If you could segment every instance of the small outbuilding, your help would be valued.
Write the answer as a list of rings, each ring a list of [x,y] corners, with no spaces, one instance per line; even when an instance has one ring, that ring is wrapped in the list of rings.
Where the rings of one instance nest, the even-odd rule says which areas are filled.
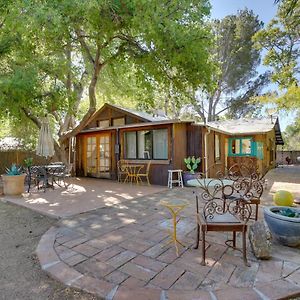
[[[261,173],[266,173],[268,169],[275,167],[276,156],[276,145],[283,145],[278,119],[246,119],[211,122],[207,124],[196,124],[192,121],[183,121],[176,119],[168,119],[165,115],[150,114],[105,103],[92,117],[81,132],[76,135],[75,166],[77,176],[88,176],[116,180],[118,176],[117,162],[124,159],[131,163],[142,164],[146,165],[151,159],[149,178],[152,184],[167,185],[168,169],[185,169],[184,158],[190,156],[201,157],[199,171],[206,172],[211,177],[216,175],[217,171],[223,171],[235,163],[255,163]]]
[[[215,175],[217,171],[222,170],[226,167],[228,169],[234,164],[238,163],[245,165],[254,165],[261,174],[265,174],[270,169],[276,167],[276,151],[277,145],[284,145],[282,137],[278,118],[272,118],[252,119],[227,120],[207,123],[204,135],[206,140],[207,149],[214,148],[214,154],[209,151],[206,156],[206,164],[211,170],[210,176]]]
[[[80,176],[88,176],[100,178],[104,178],[116,180],[118,171],[117,164],[118,160],[125,159],[130,163],[145,164],[151,159],[151,165],[149,177],[151,183],[163,185],[167,185],[168,169],[184,169],[184,158],[190,155],[200,156],[202,139],[201,130],[194,126],[191,121],[172,120],[162,115],[153,115],[146,113],[124,108],[110,104],[106,104],[98,110],[86,125],[84,129],[76,136],[76,174]]]

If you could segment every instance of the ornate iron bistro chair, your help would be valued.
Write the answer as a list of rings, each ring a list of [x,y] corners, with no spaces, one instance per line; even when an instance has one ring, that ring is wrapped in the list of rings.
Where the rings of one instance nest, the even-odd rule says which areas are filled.
[[[27,191],[29,192],[32,185],[32,182],[39,190],[40,188],[40,184],[42,181],[42,188],[44,189],[44,193],[45,192],[48,185],[52,186],[53,188],[53,178],[51,174],[47,174],[46,168],[43,166],[33,166],[29,168],[28,172],[28,189]]]
[[[248,266],[246,251],[246,240],[247,224],[252,212],[250,203],[246,199],[241,198],[237,201],[236,199],[232,200],[224,198],[224,191],[227,187],[222,184],[222,179],[218,183],[215,179],[205,183],[205,185],[200,186],[197,194],[196,195],[196,206],[197,228],[196,242],[195,249],[197,249],[199,245],[200,235],[200,230],[202,234],[202,260],[201,264],[205,266],[206,250],[206,233],[210,231],[231,232],[233,233],[233,238],[225,242],[227,246],[237,250],[241,250],[243,254],[243,259],[246,266]],[[242,232],[242,249],[236,248],[236,232]],[[203,209],[200,213],[200,201],[205,202]]]
[[[64,165],[57,166],[56,168],[51,168],[49,169],[49,173],[51,173],[53,177],[53,182],[54,182],[61,187],[63,184],[66,189],[68,187],[70,183],[69,180],[72,175],[73,164],[69,164],[68,166]]]
[[[258,173],[257,169],[250,165],[250,166],[242,164],[234,164],[228,171],[225,177],[234,182],[232,186],[233,188],[230,193],[225,193],[225,198],[232,200],[237,200],[242,197],[247,200],[250,204],[255,206],[254,216],[251,216],[251,219],[257,221],[258,217],[258,211],[261,197],[263,193],[264,187],[264,178]]]
[[[146,178],[148,185],[150,185],[149,177],[149,173],[151,164],[151,160],[150,159],[146,166],[145,173],[142,173],[138,172],[137,175],[137,182],[139,182],[139,180],[142,184],[142,178]]]

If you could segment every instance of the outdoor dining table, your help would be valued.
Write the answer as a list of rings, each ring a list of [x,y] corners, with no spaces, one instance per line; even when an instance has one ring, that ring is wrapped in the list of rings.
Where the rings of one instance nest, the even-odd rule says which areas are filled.
[[[57,171],[58,172],[63,172],[65,168],[65,166],[61,164],[50,164],[48,165],[41,165],[31,166],[30,168],[29,177],[30,175],[29,183],[31,182],[32,176],[35,172],[37,177],[39,177],[37,183],[39,184],[40,181],[43,181],[43,185],[44,189],[45,190],[50,187],[54,189],[54,177]],[[49,180],[52,176],[52,181],[50,184]],[[29,186],[28,191],[29,193],[30,187],[30,183]]]
[[[52,188],[55,181],[55,175],[59,175],[59,174],[63,173],[66,167],[65,165],[61,164],[51,164],[43,166],[45,168],[46,172],[47,180],[49,179],[47,178],[52,176]]]
[[[125,182],[130,181],[132,183],[133,181],[137,181],[135,182],[138,183],[138,179],[137,175],[144,166],[143,164],[127,164],[125,167],[125,169],[127,173],[127,175],[124,181]]]

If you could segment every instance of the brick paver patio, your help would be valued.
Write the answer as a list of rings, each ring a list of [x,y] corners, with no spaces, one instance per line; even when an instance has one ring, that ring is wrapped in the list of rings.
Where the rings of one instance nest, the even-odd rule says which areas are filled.
[[[59,187],[55,185],[55,189],[47,188],[45,193],[43,189],[38,190],[35,186],[30,191],[30,193],[24,192],[23,196],[0,196],[1,200],[23,206],[36,211],[42,214],[57,218],[62,218],[108,206],[111,206],[119,204],[124,201],[151,194],[167,189],[166,187],[158,186],[146,186],[130,184],[120,184],[112,180],[101,180],[93,178],[79,178],[75,177],[71,179],[71,184],[67,189]]]
[[[106,299],[167,299],[276,299],[280,299],[300,295],[300,250],[279,245],[275,243],[271,260],[263,261],[255,259],[248,246],[248,257],[251,267],[244,266],[240,253],[224,246],[224,242],[228,237],[226,233],[208,233],[209,245],[207,252],[207,266],[201,266],[201,250],[193,249],[196,224],[194,218],[194,197],[190,188],[177,188],[126,201],[90,212],[63,219],[43,236],[37,250],[42,268],[52,276],[68,285],[94,293]],[[163,199],[185,199],[191,204],[181,213],[182,217],[178,225],[178,235],[187,247],[181,249],[177,258],[173,244],[166,245],[168,238],[168,229],[171,225],[169,213],[158,202]]]

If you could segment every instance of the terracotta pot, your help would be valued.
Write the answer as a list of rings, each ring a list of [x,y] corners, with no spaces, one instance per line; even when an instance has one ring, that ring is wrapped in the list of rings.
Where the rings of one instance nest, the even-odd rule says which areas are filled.
[[[23,192],[24,194],[24,183],[26,175],[27,174],[22,174],[20,175],[2,175],[3,183],[3,187],[4,195],[21,195]]]

